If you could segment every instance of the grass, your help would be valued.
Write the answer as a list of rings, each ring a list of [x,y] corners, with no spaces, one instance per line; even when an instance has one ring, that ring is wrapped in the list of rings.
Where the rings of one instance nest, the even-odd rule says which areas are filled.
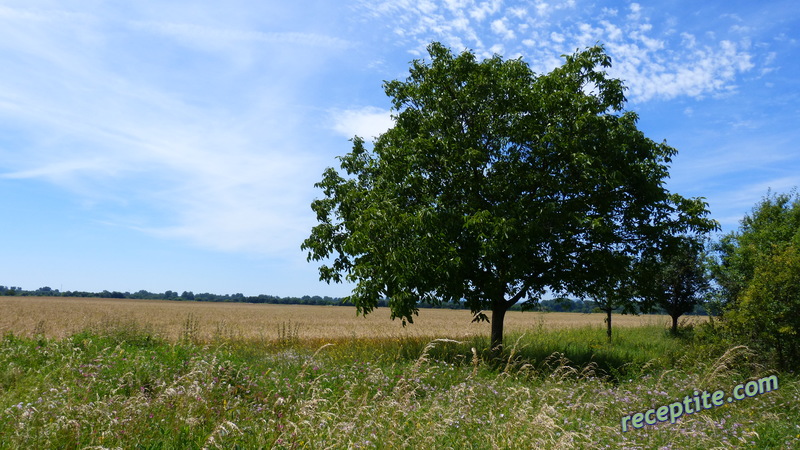
[[[127,321],[107,321],[67,337],[23,337],[8,333],[0,343],[0,448],[602,448],[790,448],[800,446],[800,381],[790,374],[780,374],[779,390],[683,417],[676,424],[665,423],[621,433],[620,418],[681,399],[696,389],[727,390],[748,379],[770,374],[744,346],[729,347],[690,332],[679,338],[670,337],[663,325],[617,329],[613,343],[606,342],[602,326],[550,329],[543,324],[526,332],[510,332],[504,357],[494,361],[481,351],[488,344],[482,335],[462,338],[325,336],[303,338],[297,322],[279,322],[269,339],[243,337],[222,325],[212,339],[199,339],[197,331],[205,325],[199,315],[184,316],[180,339],[168,339],[150,325]]]

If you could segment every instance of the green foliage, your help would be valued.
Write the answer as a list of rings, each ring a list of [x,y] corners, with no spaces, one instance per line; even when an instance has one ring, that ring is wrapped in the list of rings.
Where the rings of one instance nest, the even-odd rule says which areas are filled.
[[[623,111],[625,99],[623,83],[606,75],[611,60],[599,46],[565,57],[565,64],[548,74],[535,75],[522,59],[504,60],[498,56],[479,62],[470,51],[455,55],[439,43],[429,45],[430,62],[413,61],[408,79],[386,82],[384,88],[393,103],[395,126],[379,137],[370,151],[360,137],[354,137],[352,151],[340,159],[342,173],[329,167],[317,185],[325,196],[311,203],[319,223],[302,245],[310,260],[321,261],[320,278],[329,282],[356,282],[350,299],[364,315],[375,308],[379,299],[387,296],[393,317],[412,322],[420,302],[465,301],[477,320],[487,320],[484,310],[492,310],[492,347],[501,343],[505,311],[523,298],[534,304],[545,291],[580,291],[589,281],[615,276],[598,268],[604,258],[625,261],[669,235],[691,229],[712,229],[703,200],[682,198],[663,188],[674,148],[648,139],[636,128],[637,114]]]
[[[138,334],[133,324],[126,324],[109,334],[89,331],[61,340],[20,339],[9,334],[0,341],[0,449],[35,448],[456,448],[728,448],[736,445],[757,448],[796,448],[800,442],[795,419],[800,413],[800,381],[788,374],[779,374],[780,388],[773,392],[683,417],[677,422],[620,433],[620,417],[682,399],[697,389],[729,389],[747,379],[764,375],[746,348],[696,349],[692,339],[673,339],[657,328],[622,329],[614,345],[605,342],[600,328],[567,329],[512,336],[501,364],[475,357],[476,342],[458,342],[447,339],[353,340],[316,348],[302,341],[290,346],[231,340],[202,347],[186,340],[175,344]]]
[[[717,263],[714,269],[716,282],[720,285],[718,294],[725,308],[723,316],[726,320],[729,332],[751,345],[755,345],[769,355],[774,355],[782,367],[795,366],[800,359],[800,198],[795,191],[790,194],[769,194],[742,220],[740,229],[723,237],[716,247],[718,254]]]

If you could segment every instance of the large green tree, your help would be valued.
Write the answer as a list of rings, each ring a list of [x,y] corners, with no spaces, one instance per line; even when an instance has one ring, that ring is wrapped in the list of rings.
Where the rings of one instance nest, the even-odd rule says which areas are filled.
[[[429,45],[430,61],[413,61],[408,79],[386,82],[383,89],[392,100],[395,125],[377,138],[371,151],[361,138],[354,137],[352,152],[340,157],[342,173],[329,167],[318,184],[324,196],[311,204],[319,222],[302,245],[311,260],[324,262],[319,268],[321,279],[331,282],[351,281],[356,284],[349,298],[364,315],[376,307],[379,298],[387,297],[393,317],[412,322],[419,302],[464,301],[476,320],[490,320],[485,311],[491,312],[491,344],[494,349],[502,345],[504,317],[510,307],[520,301],[532,306],[546,291],[573,292],[595,277],[598,257],[609,251],[626,257],[660,244],[663,237],[689,229],[714,227],[701,199],[686,199],[667,191],[664,186],[674,148],[648,139],[636,126],[637,114],[624,111],[624,83],[605,74],[611,60],[599,46],[567,56],[563,65],[546,74],[536,75],[522,59],[503,60],[499,55],[479,62],[471,51],[455,55],[439,43]]]

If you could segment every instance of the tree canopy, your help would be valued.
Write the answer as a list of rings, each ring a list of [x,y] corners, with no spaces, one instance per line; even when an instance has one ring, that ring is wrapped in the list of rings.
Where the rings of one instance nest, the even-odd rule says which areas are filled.
[[[702,199],[688,199],[669,192],[664,185],[675,149],[647,138],[636,126],[637,114],[625,110],[624,83],[607,75],[611,60],[600,45],[566,56],[563,65],[546,74],[535,74],[522,59],[505,60],[498,55],[480,62],[469,50],[456,55],[438,42],[428,46],[430,61],[413,60],[408,78],[383,83],[392,102],[395,125],[376,139],[371,151],[361,137],[354,137],[352,151],[339,158],[341,172],[329,167],[316,185],[324,195],[312,203],[318,222],[302,245],[310,260],[321,261],[320,278],[329,282],[355,281],[350,299],[364,315],[372,310],[380,298],[387,296],[393,317],[412,322],[419,302],[464,301],[478,320],[488,320],[484,311],[491,311],[492,347],[502,344],[504,313],[520,300],[531,306],[546,292],[579,292],[589,281],[614,275],[598,266],[610,258],[623,264],[648,248],[658,247],[664,237],[689,230],[707,230],[715,227]]]

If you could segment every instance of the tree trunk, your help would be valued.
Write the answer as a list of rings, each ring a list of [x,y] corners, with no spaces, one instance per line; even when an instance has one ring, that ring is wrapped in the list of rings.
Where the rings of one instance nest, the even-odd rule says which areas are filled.
[[[672,327],[671,332],[673,336],[676,336],[678,331],[678,320],[679,316],[672,316]]]
[[[607,337],[609,342],[613,341],[612,340],[612,311],[613,310],[610,309],[606,310],[607,316],[605,320],[607,324]]]
[[[492,309],[491,326],[491,351],[495,356],[499,356],[502,353],[503,339],[504,317],[507,309],[505,305],[499,304],[502,302],[495,302]]]

